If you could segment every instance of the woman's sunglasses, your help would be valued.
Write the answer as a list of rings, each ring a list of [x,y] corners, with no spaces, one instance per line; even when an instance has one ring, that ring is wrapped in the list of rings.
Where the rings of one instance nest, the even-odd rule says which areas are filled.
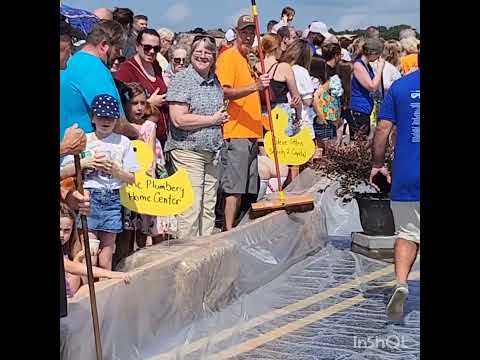
[[[186,59],[184,58],[173,58],[173,62],[178,65],[181,64],[185,64]]]
[[[201,40],[207,38],[214,44],[216,44],[215,38],[213,36],[207,35],[196,35],[193,39],[192,44],[199,40]]]
[[[140,44],[142,47],[144,51],[144,52],[148,53],[153,49],[155,53],[159,53],[161,48],[160,46],[154,46],[146,44]]]

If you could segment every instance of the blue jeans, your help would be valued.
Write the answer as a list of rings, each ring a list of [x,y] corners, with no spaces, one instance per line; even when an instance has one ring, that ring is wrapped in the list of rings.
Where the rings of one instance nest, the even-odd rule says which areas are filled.
[[[88,189],[90,193],[91,210],[87,220],[89,230],[109,232],[110,233],[119,233],[123,231],[122,218],[122,207],[120,201],[120,195],[119,190],[93,189]]]

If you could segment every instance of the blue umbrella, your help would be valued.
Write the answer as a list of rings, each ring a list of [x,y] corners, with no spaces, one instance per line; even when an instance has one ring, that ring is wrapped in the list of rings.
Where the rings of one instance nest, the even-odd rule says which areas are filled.
[[[72,26],[80,30],[86,35],[90,33],[95,25],[99,22],[99,18],[98,18],[92,13],[81,9],[77,9],[61,4],[60,9],[60,13],[68,19],[68,23]]]

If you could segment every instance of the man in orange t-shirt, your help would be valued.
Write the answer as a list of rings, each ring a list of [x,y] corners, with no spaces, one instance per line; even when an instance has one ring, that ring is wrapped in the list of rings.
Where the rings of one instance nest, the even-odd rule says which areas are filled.
[[[258,194],[258,168],[257,164],[258,146],[257,139],[262,138],[263,132],[259,92],[268,87],[270,82],[270,76],[265,74],[256,79],[252,76],[247,59],[247,55],[251,50],[255,37],[255,25],[252,17],[248,15],[242,15],[237,21],[235,45],[221,53],[216,63],[216,74],[224,90],[224,97],[229,100],[228,112],[231,120],[224,124],[223,131],[225,140],[225,144],[220,153],[220,185],[225,194],[225,227],[227,231],[233,228],[237,212],[240,206],[242,194]]]

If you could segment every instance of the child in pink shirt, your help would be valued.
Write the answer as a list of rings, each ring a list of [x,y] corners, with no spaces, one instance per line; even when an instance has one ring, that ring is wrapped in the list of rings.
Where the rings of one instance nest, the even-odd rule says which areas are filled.
[[[154,178],[163,178],[168,176],[165,167],[165,160],[161,144],[156,135],[156,121],[160,118],[161,114],[155,107],[150,105],[147,101],[147,96],[144,88],[139,83],[128,83],[120,92],[127,120],[139,130],[139,139],[150,145],[155,155],[154,162],[148,174]],[[163,235],[170,231],[176,222],[170,217],[156,217],[144,215],[139,216],[125,208],[126,229],[136,230],[137,245],[142,246],[146,240],[145,235],[154,237],[159,235]]]

